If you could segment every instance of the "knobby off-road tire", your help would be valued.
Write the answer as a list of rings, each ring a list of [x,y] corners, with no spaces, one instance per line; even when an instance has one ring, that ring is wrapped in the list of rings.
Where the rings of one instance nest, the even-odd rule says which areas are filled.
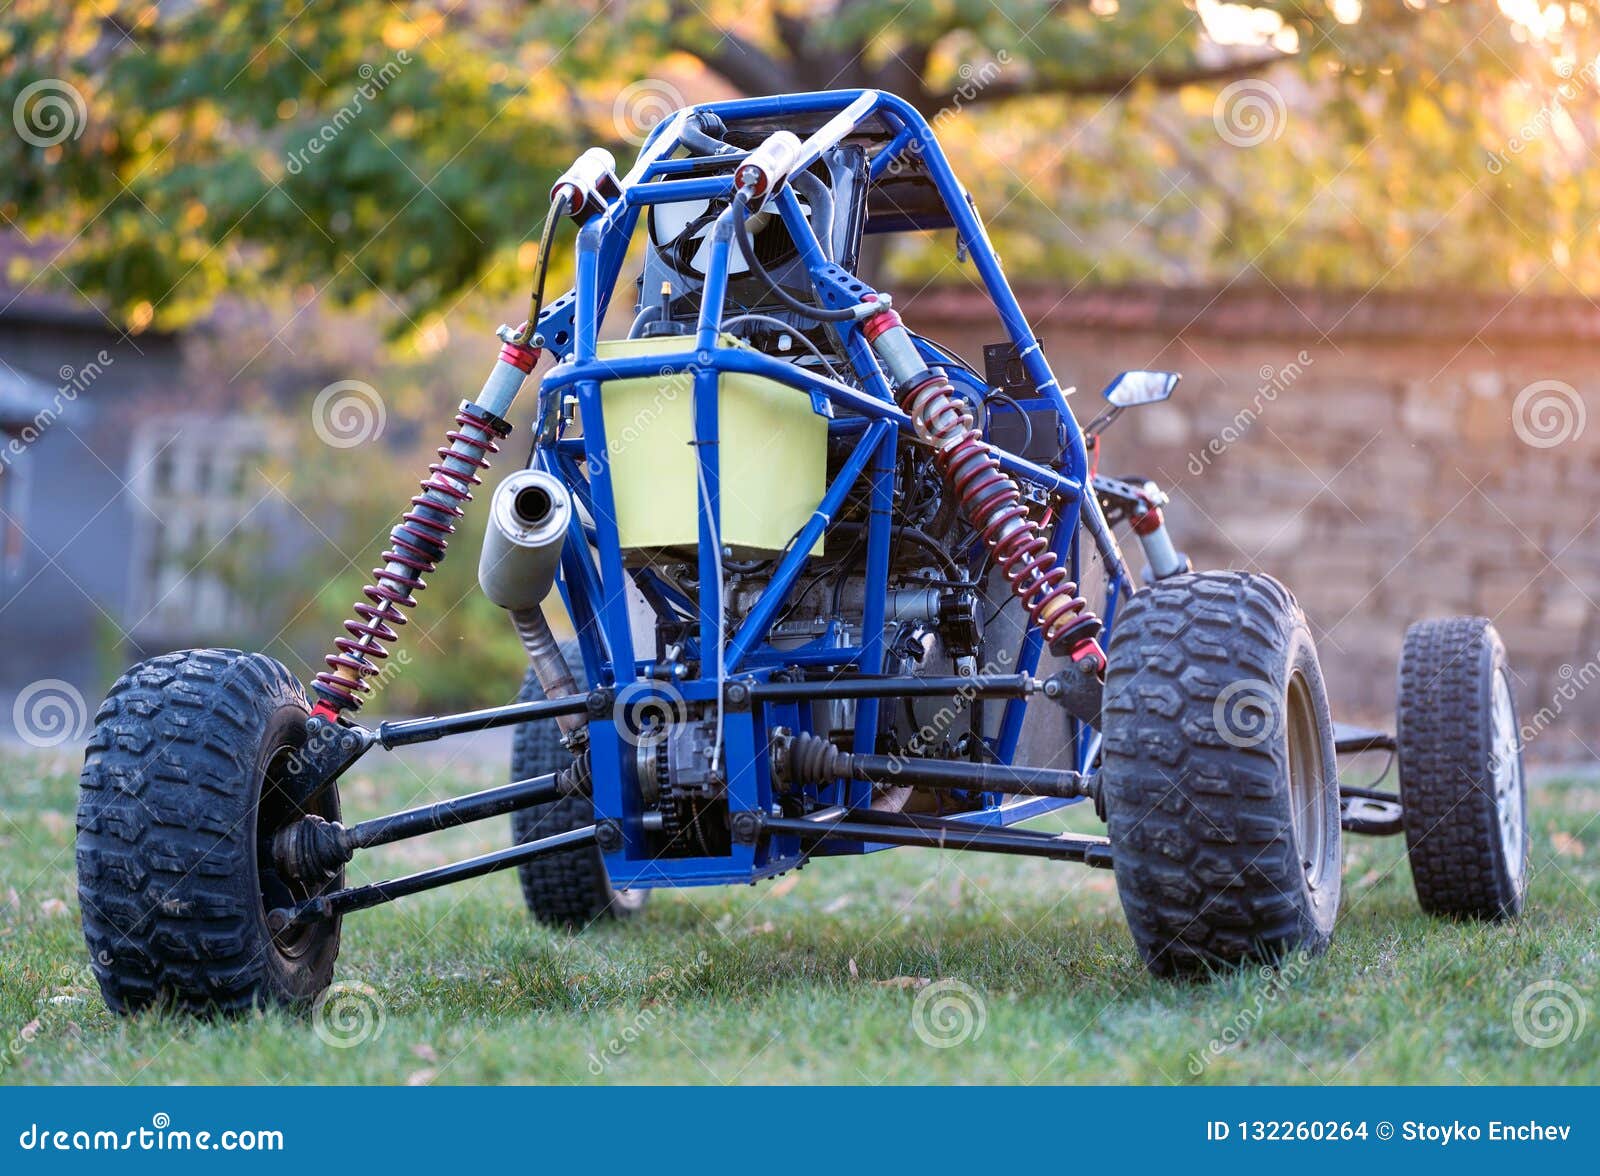
[[[311,896],[306,888],[279,878],[269,850],[273,832],[309,811],[332,821],[339,817],[336,789],[329,787],[308,807],[282,787],[286,761],[305,744],[308,704],[302,688],[284,666],[267,656],[207,648],[164,655],[138,664],[119,678],[99,710],[82,771],[77,819],[78,893],[92,967],[109,1008],[127,1014],[155,1005],[193,1012],[235,1012],[269,1004],[297,1008],[310,1004],[330,983],[339,946],[339,921],[333,918],[275,938],[266,925],[267,910]],[[327,881],[326,889],[342,885],[342,875]]]
[[[601,918],[625,918],[643,907],[649,893],[643,890],[617,891],[611,885],[600,851],[592,846],[541,857],[517,867],[524,900],[530,912],[543,924],[580,931]],[[519,780],[562,769],[572,763],[572,756],[561,743],[559,726],[552,720],[519,725],[515,730],[510,778]],[[593,803],[586,797],[564,797],[560,800],[512,813],[513,843],[519,844],[593,824]],[[530,668],[518,697],[524,701],[544,698],[544,691]],[[582,666],[574,648],[564,651],[582,687]]]
[[[1321,953],[1330,942],[1340,894],[1341,836],[1333,732],[1322,674],[1305,617],[1286,588],[1270,577],[1238,571],[1176,575],[1135,594],[1118,621],[1110,648],[1105,695],[1102,784],[1118,890],[1136,946],[1151,972],[1166,976],[1190,974],[1251,961],[1276,962],[1295,952]]]
[[[1402,811],[1409,860],[1420,905],[1430,914],[1496,920],[1514,917],[1522,910],[1527,885],[1528,837],[1525,815],[1526,797],[1516,710],[1503,643],[1491,622],[1482,616],[1420,621],[1406,632],[1399,671],[1397,740]]]

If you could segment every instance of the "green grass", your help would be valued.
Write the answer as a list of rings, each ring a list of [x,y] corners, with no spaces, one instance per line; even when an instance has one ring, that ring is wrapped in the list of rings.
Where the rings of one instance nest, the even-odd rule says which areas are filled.
[[[233,1021],[110,1016],[87,975],[78,926],[71,853],[75,763],[10,757],[0,776],[0,1083],[548,1083],[589,1082],[1378,1083],[1600,1082],[1596,988],[1600,947],[1600,788],[1592,781],[1550,781],[1534,793],[1534,878],[1527,917],[1508,928],[1431,922],[1417,911],[1399,839],[1348,843],[1344,914],[1332,953],[1279,977],[1250,970],[1198,985],[1152,981],[1137,962],[1108,873],[1020,859],[901,850],[853,861],[821,861],[779,885],[658,893],[641,919],[572,937],[539,929],[525,916],[512,874],[496,875],[349,919],[338,974],[354,1005],[381,1005],[383,1021],[354,1046],[334,1045],[340,1026],[271,1012]],[[1532,1048],[1516,1032],[1514,1005],[1527,985],[1556,979],[1577,987],[1587,1027],[1554,1048]],[[920,979],[963,982],[982,1009],[981,1031],[946,1049],[927,1044],[914,1025]],[[497,845],[504,821],[375,856],[368,869],[381,876]],[[353,777],[346,789],[346,811],[361,817],[418,800],[420,780],[404,765]],[[494,782],[487,768],[451,770],[434,787],[463,791]]]

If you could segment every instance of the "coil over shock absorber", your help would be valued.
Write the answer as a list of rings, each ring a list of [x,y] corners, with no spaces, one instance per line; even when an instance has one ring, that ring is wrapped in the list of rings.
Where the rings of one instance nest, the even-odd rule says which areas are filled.
[[[416,607],[416,593],[425,587],[424,579],[441,562],[465,503],[472,499],[471,488],[481,484],[479,472],[489,467],[489,456],[499,451],[497,442],[510,434],[510,424],[473,402],[463,401],[455,419],[457,427],[446,434],[448,444],[437,449],[439,460],[429,465],[429,476],[421,482],[421,493],[411,498],[410,508],[390,533],[390,547],[382,553],[383,566],[373,570],[373,581],[362,591],[367,600],[354,604],[354,615],[343,624],[348,636],[335,640],[336,651],[324,658],[329,670],[318,673],[312,685],[319,698],[315,712],[332,719],[345,710],[358,709],[371,687],[367,679],[380,673],[379,663],[389,656],[386,644],[398,641],[397,629],[408,622],[404,610]]]
[[[1102,625],[1058,561],[1040,527],[1029,516],[1016,481],[1003,470],[993,450],[975,426],[971,411],[946,378],[926,366],[896,312],[886,307],[862,320],[862,331],[894,381],[901,406],[910,415],[919,436],[934,446],[936,464],[970,524],[979,531],[1015,594],[1055,655],[1068,657],[1082,669],[1096,671],[1104,668],[1106,658],[1096,639]]]

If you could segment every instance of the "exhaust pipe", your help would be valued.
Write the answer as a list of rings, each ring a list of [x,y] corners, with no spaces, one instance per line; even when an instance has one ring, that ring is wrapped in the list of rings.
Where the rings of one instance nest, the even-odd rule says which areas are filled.
[[[494,603],[508,610],[546,697],[552,699],[579,694],[579,689],[540,604],[553,588],[573,507],[571,495],[560,480],[540,470],[526,469],[508,476],[494,492],[479,567],[479,581],[484,594]],[[557,720],[565,736],[570,736],[586,724],[585,715],[563,715]]]
[[[573,509],[571,496],[560,480],[541,470],[525,469],[510,475],[497,487],[491,500],[488,524],[479,565],[479,582],[487,598],[510,611],[536,609],[554,586],[563,546]]]

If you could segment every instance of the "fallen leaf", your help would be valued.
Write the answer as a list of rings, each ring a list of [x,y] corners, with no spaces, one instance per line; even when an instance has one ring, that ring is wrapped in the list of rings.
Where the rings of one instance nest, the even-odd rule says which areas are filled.
[[[67,914],[69,910],[67,903],[58,898],[49,898],[40,903],[40,914],[51,917]]]
[[[851,895],[846,894],[838,897],[826,904],[822,909],[823,913],[829,915],[837,913],[850,905],[852,901]]]
[[[769,890],[769,897],[776,898],[785,896],[789,893],[798,885],[799,879],[798,873],[789,873],[777,881]]]
[[[852,956],[848,961],[848,973],[853,980],[859,980],[859,972],[856,960]]]
[[[1362,888],[1368,887],[1380,881],[1382,877],[1380,871],[1374,869],[1368,871],[1357,881],[1356,886]]]
[[[1583,843],[1576,838],[1558,830],[1551,834],[1552,845],[1560,855],[1576,858],[1582,856],[1584,852]]]
[[[748,935],[765,934],[772,934],[776,929],[775,924],[770,920],[758,925],[752,926],[744,929],[744,933]]]
[[[425,1086],[430,1084],[437,1075],[435,1070],[426,1068],[414,1071],[406,1076],[405,1085],[410,1086]]]
[[[920,989],[932,983],[930,978],[901,975],[884,980],[873,981],[876,986],[912,990]]]
[[[434,1048],[426,1043],[417,1043],[411,1047],[411,1052],[422,1061],[433,1063],[439,1062],[439,1056]]]

